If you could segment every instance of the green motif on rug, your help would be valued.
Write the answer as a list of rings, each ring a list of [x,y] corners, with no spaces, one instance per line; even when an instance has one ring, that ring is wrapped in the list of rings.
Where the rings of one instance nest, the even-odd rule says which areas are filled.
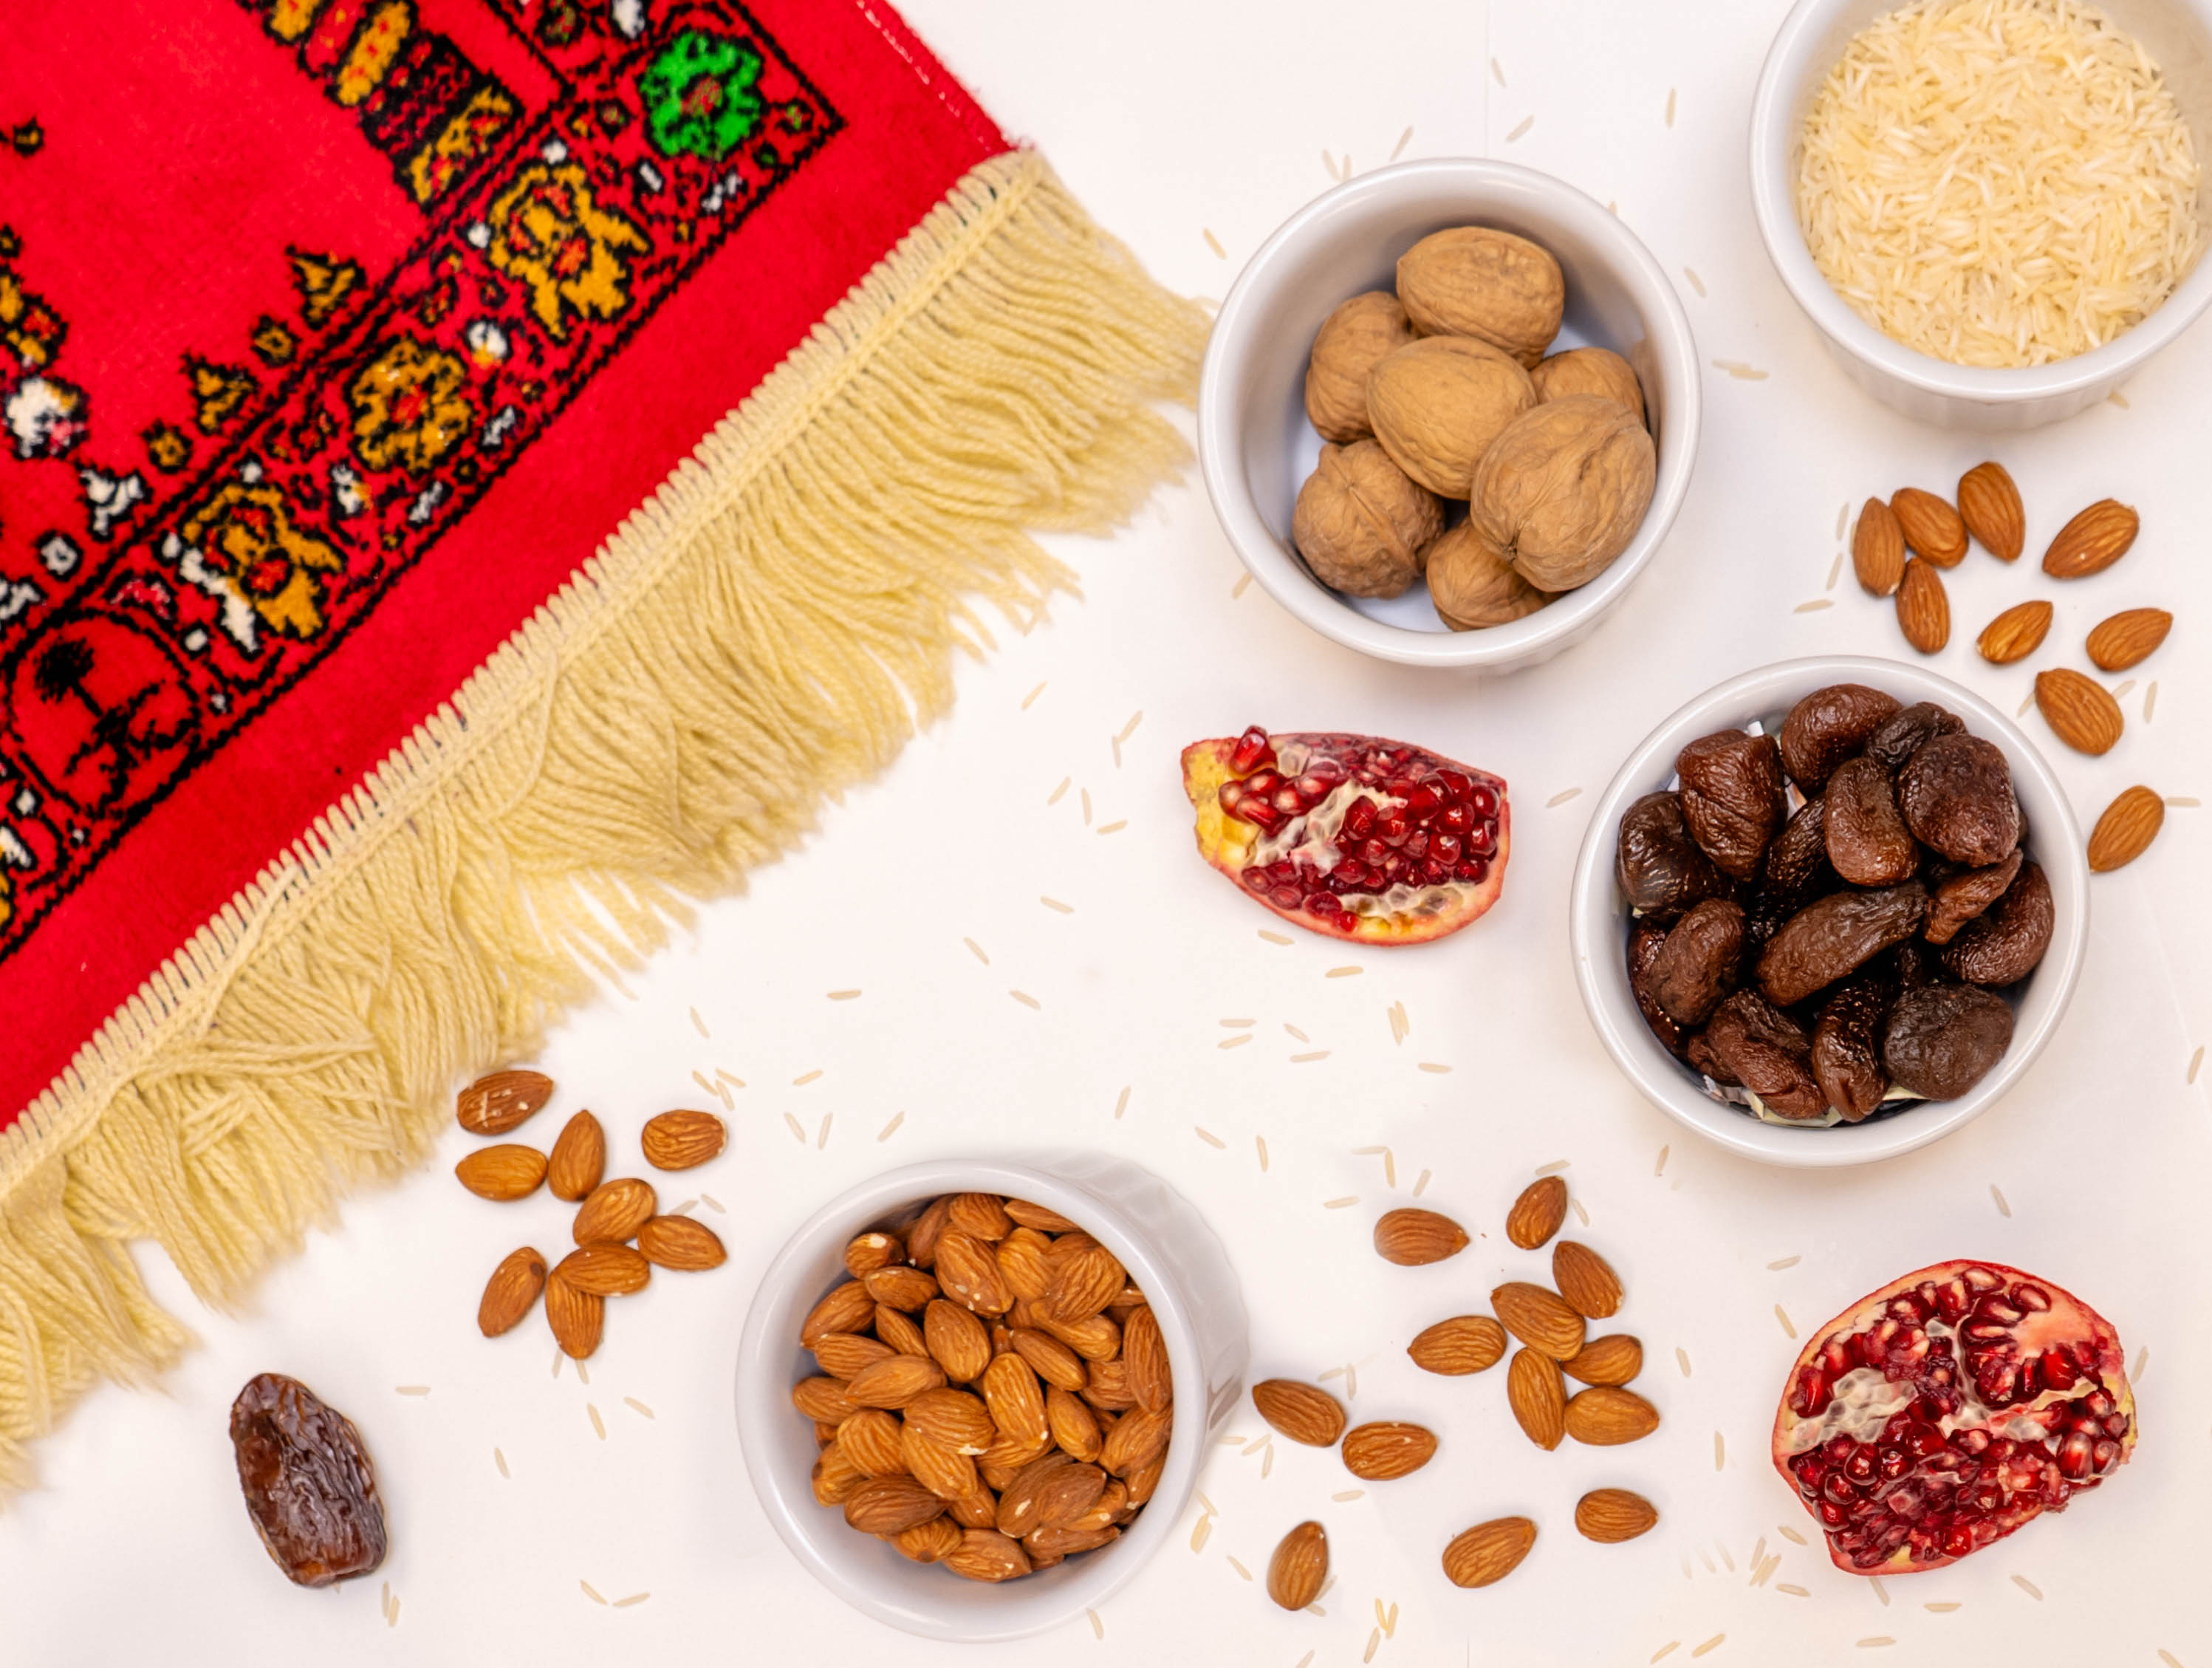
[[[763,66],[762,57],[749,41],[734,40],[686,28],[656,56],[637,82],[652,141],[664,156],[694,155],[711,162],[721,161],[757,130],[764,114],[765,104],[756,87]]]

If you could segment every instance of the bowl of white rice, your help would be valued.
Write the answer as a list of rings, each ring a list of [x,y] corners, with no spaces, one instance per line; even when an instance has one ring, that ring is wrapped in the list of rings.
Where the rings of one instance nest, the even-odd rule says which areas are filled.
[[[1751,120],[1751,178],[1759,229],[1782,281],[1856,381],[1910,417],[1955,428],[2023,429],[2060,419],[2107,397],[2212,304],[2212,7],[2198,0],[1797,0],[1769,49]]]

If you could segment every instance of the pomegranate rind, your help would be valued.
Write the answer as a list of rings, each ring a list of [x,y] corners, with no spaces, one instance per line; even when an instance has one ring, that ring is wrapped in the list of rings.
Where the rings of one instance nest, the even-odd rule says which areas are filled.
[[[1420,747],[1413,749],[1443,769],[1455,770],[1495,788],[1498,802],[1496,850],[1483,881],[1455,883],[1466,894],[1455,908],[1441,915],[1423,916],[1404,912],[1370,915],[1345,912],[1327,917],[1301,907],[1287,907],[1245,886],[1239,877],[1257,853],[1266,831],[1223,809],[1219,792],[1226,784],[1244,779],[1231,763],[1240,737],[1203,739],[1187,746],[1181,755],[1183,786],[1195,813],[1195,837],[1200,854],[1243,895],[1287,922],[1322,935],[1384,947],[1430,942],[1459,931],[1487,912],[1500,896],[1510,849],[1510,802],[1504,779]],[[1350,740],[1363,747],[1395,750],[1411,746],[1385,738],[1321,733],[1284,733],[1269,736],[1271,752],[1291,746],[1336,747]]]
[[[1914,1270],[1865,1295],[1822,1326],[1813,1330],[1790,1370],[1778,1408],[1771,1448],[1772,1464],[1820,1527],[1833,1564],[1848,1574],[1863,1576],[1902,1574],[1940,1568],[1984,1548],[1978,1545],[1958,1555],[1915,1556],[1909,1543],[1872,1568],[1851,1561],[1820,1520],[1818,1503],[1805,1500],[1791,1463],[1810,1450],[1799,1435],[1808,1418],[1792,1405],[1807,1373],[1817,1364],[1832,1338],[1856,1336],[1881,1323],[1887,1304],[1930,1281],[1942,1286],[1971,1269],[1987,1270],[2008,1292],[2021,1281],[2030,1282],[2049,1295],[2049,1310],[2028,1315],[2011,1329],[2022,1355],[2034,1355],[2052,1344],[2086,1345],[2088,1359],[2070,1391],[2076,1396],[2100,1387],[2125,1421],[2117,1459],[2075,1487],[2075,1492],[2096,1486],[2131,1458],[2139,1436],[2133,1391],[2126,1375],[2124,1350],[2113,1324],[2070,1292],[2042,1276],[1987,1259],[1954,1259]],[[1999,1530],[1996,1539],[2009,1536],[2046,1509],[2063,1509],[2063,1501],[2054,1507],[2034,1506]],[[2021,1403],[2009,1411],[2019,1412],[2033,1405]]]

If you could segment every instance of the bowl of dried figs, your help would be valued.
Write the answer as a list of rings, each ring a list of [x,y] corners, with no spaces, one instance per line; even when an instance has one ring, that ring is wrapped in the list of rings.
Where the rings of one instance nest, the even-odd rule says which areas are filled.
[[[1129,1580],[1168,1537],[1194,1488],[1211,1433],[1237,1404],[1249,1354],[1245,1308],[1224,1248],[1194,1209],[1150,1172],[1103,1154],[1056,1154],[1023,1162],[940,1160],[900,1169],[833,1199],[797,1231],[763,1277],[740,1342],[736,1384],[740,1440],[750,1478],[771,1522],[799,1561],[841,1598],[878,1620],[925,1637],[979,1643],[1025,1637],[1079,1616]]]
[[[1302,623],[1342,644],[1400,663],[1503,670],[1540,662],[1582,638],[1626,593],[1667,533],[1686,490],[1701,419],[1696,350],[1680,301],[1650,252],[1609,209],[1554,178],[1504,161],[1442,158],[1385,167],[1338,186],[1293,215],[1252,257],[1218,313],[1201,374],[1197,431],[1204,478],[1221,525],[1251,575]]]
[[[2087,868],[2078,824],[2051,769],[2012,721],[1966,689],[1923,670],[1883,660],[1826,656],[1783,663],[1732,679],[1678,710],[1632,752],[1594,811],[1572,883],[1570,931],[1577,981],[1594,1026],[1617,1062],[1647,1098],[1679,1121],[1745,1156],[1789,1166],[1864,1163],[1921,1148],[1971,1121],[2021,1080],[2057,1027],[2078,977],[2087,941]]]

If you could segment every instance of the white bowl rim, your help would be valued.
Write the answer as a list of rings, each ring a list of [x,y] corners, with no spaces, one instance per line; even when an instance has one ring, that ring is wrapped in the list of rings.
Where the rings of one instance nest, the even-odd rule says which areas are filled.
[[[2099,348],[2040,367],[1989,368],[1955,365],[1899,343],[1867,321],[1836,292],[1815,265],[1798,222],[1789,161],[1795,153],[1793,94],[1796,80],[1832,15],[1856,0],[1797,0],[1775,34],[1757,82],[1748,126],[1750,186],[1754,216],[1773,266],[1796,304],[1840,350],[1901,384],[1938,397],[2002,405],[2050,399],[2116,380],[2172,343],[2212,304],[2212,253],[2203,253],[2169,297],[2141,322]]]
[[[830,1591],[870,1617],[908,1633],[952,1642],[989,1643],[1024,1638],[1057,1627],[1100,1604],[1134,1578],[1171,1535],[1194,1488],[1208,1443],[1209,1397],[1184,1294],[1173,1272],[1117,1206],[1077,1183],[1020,1162],[1002,1159],[954,1157],[921,1161],[878,1174],[836,1196],[811,1214],[788,1238],[757,1283],[741,1336],[734,1374],[741,1456],[763,1511],[794,1557]],[[842,1516],[820,1506],[809,1492],[787,1495],[763,1444],[750,1440],[756,1420],[800,1418],[789,1403],[787,1368],[797,1352],[797,1323],[819,1296],[793,1297],[793,1269],[820,1254],[832,1229],[848,1234],[920,1198],[967,1190],[994,1192],[1042,1204],[1069,1217],[1111,1250],[1144,1292],[1158,1320],[1176,1382],[1202,1386],[1199,1393],[1176,1398],[1168,1460],[1153,1495],[1135,1522],[1112,1546],[1065,1568],[1069,1573],[1021,1604],[986,1608],[985,1595],[1006,1591],[947,1579],[949,1609],[976,1599],[973,1624],[925,1616],[886,1599],[822,1553],[816,1534],[852,1537]]]
[[[1570,896],[1570,946],[1577,986],[1593,1027],[1616,1064],[1648,1100],[1684,1126],[1743,1157],[1787,1168],[1829,1168],[1875,1162],[1927,1147],[1966,1124],[2003,1096],[2027,1071],[2063,1020],[2086,958],[2090,897],[2081,830],[2062,784],[2040,752],[2015,722],[1982,697],[1937,673],[1898,661],[1868,656],[1811,656],[1755,667],[1706,691],[1671,713],[1631,752],[1595,804],[1577,859]],[[2003,1059],[1966,1095],[1869,1123],[1814,1129],[1777,1127],[1707,1097],[1681,1064],[1670,1059],[1665,1074],[1650,1070],[1631,1038],[1650,1040],[1648,1026],[1632,1003],[1619,1004],[1597,983],[1596,950],[1618,959],[1622,912],[1613,871],[1619,819],[1630,801],[1665,784],[1673,753],[1699,724],[1725,725],[1725,711],[1770,687],[1802,685],[1802,691],[1849,680],[1941,703],[1966,720],[1971,732],[2002,743],[2016,782],[2024,774],[2051,810],[2030,817],[2030,837],[2055,893],[2074,899],[2074,930],[2053,941],[2033,977],[2053,982],[2048,1004],[2033,1030],[2016,1033]]]
[[[1506,669],[1539,657],[1545,647],[1586,625],[1616,602],[1662,545],[1688,491],[1702,428],[1702,387],[1693,332],[1679,295],[1648,247],[1616,214],[1571,184],[1535,169],[1488,158],[1440,156],[1384,166],[1332,188],[1308,202],[1279,225],[1246,263],[1216,316],[1201,370],[1196,429],[1201,473],[1218,518],[1241,561],[1267,593],[1301,623],[1338,642],[1384,660],[1408,665]],[[1529,192],[1617,248],[1616,266],[1631,270],[1652,298],[1650,338],[1655,351],[1679,367],[1680,396],[1671,394],[1666,437],[1681,439],[1670,457],[1663,446],[1651,502],[1632,544],[1595,579],[1522,620],[1474,631],[1417,631],[1371,618],[1346,605],[1290,557],[1261,520],[1240,479],[1242,450],[1226,409],[1221,368],[1230,355],[1250,350],[1237,326],[1267,270],[1320,221],[1370,197],[1389,194],[1409,180],[1423,178]]]

